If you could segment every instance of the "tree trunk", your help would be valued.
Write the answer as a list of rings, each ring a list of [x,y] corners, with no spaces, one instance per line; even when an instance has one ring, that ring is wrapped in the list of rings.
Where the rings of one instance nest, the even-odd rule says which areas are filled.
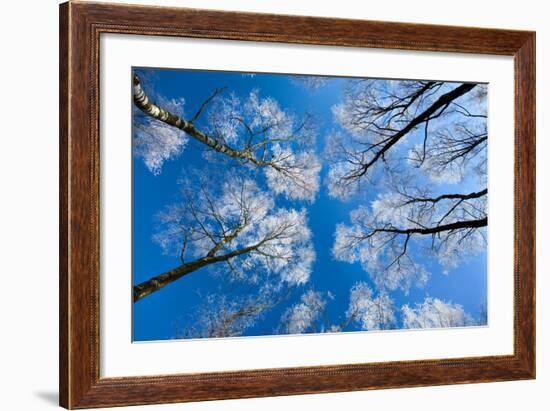
[[[229,260],[240,255],[245,254],[254,250],[261,246],[264,242],[261,242],[254,245],[230,252],[226,254],[218,256],[209,256],[187,263],[181,265],[175,268],[158,275],[133,287],[133,301],[135,302],[181,278],[208,265]]]
[[[158,106],[151,101],[141,87],[139,77],[134,74],[133,83],[133,99],[136,106],[146,114],[156,119],[181,130],[202,143],[219,152],[235,158],[247,159],[253,161],[253,156],[247,151],[236,150],[229,146],[219,142],[196,128],[193,123],[182,118]]]

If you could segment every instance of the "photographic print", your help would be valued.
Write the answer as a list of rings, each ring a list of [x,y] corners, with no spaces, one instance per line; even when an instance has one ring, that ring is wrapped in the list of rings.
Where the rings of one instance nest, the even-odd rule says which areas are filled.
[[[362,78],[134,67],[132,71],[132,107],[133,341],[138,341],[357,332],[487,326],[487,144],[487,84],[434,80]]]

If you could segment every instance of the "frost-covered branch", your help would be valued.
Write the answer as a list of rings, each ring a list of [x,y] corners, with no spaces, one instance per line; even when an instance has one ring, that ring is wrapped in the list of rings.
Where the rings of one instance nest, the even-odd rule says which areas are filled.
[[[391,329],[396,326],[396,319],[392,300],[387,293],[382,292],[375,296],[371,288],[364,282],[358,282],[351,287],[350,291],[348,308],[342,321],[334,323],[325,315],[328,300],[334,298],[334,294],[309,290],[302,295],[300,301],[287,309],[283,314],[281,321],[280,332],[290,334],[337,332],[344,331],[352,324],[358,325],[361,330],[380,330]]]
[[[488,221],[486,210],[487,190],[463,194],[459,193],[448,193],[435,196],[429,195],[427,190],[414,187],[406,189],[402,188],[384,194],[380,194],[370,207],[361,207],[351,212],[351,224],[338,224],[336,231],[333,253],[338,260],[350,262],[360,262],[379,287],[391,289],[400,288],[406,292],[414,285],[421,287],[425,285],[429,275],[423,265],[417,262],[412,248],[435,257],[446,270],[455,267],[466,257],[481,252],[486,242],[486,228]]]
[[[343,331],[350,323],[357,323],[362,330],[380,330],[391,329],[395,327],[396,321],[393,304],[393,301],[387,293],[382,292],[375,296],[372,290],[366,283],[361,281],[353,285],[350,291],[350,300],[348,309],[346,315],[346,320],[339,328]]]
[[[443,301],[436,298],[427,297],[423,302],[412,307],[405,305],[401,308],[403,319],[403,327],[411,329],[420,328],[444,328],[472,326],[477,324],[470,315],[466,313],[461,305]]]
[[[326,305],[326,299],[322,293],[313,290],[309,290],[301,296],[300,301],[289,308],[283,313],[280,324],[280,332],[286,334],[293,334],[314,333],[322,330],[317,328],[317,322],[321,317]]]
[[[220,290],[216,293],[211,293],[202,298],[202,304],[189,315],[194,321],[181,332],[176,332],[176,338],[219,338],[241,336],[248,329],[256,325],[264,316],[268,312],[288,297],[289,290],[279,291],[276,284],[265,283],[250,295],[246,295],[224,292]]]
[[[396,145],[417,130],[422,129],[421,142],[415,148],[415,162],[425,161],[427,147],[434,139],[432,130],[434,121],[439,131],[442,119],[448,120],[457,116],[463,117],[467,114],[454,108],[455,103],[462,100],[478,86],[470,83],[464,83],[449,89],[446,83],[429,81],[361,80],[353,83],[346,92],[346,96],[343,102],[332,108],[337,121],[348,134],[337,134],[328,140],[327,152],[332,162],[328,176],[329,191],[332,196],[344,199],[358,191],[362,179],[367,178],[376,165],[381,164],[390,169]],[[433,146],[430,151],[434,153],[438,150]]]
[[[290,77],[291,82],[308,90],[316,91],[326,86],[331,81],[331,77],[322,76],[314,75],[294,75]]]
[[[312,149],[308,149],[315,138],[309,115],[298,121],[295,115],[281,109],[273,98],[260,98],[258,91],[252,91],[244,102],[233,94],[226,97],[221,96],[221,90],[216,90],[200,107],[196,114],[189,120],[152,101],[142,88],[139,77],[134,74],[133,83],[133,98],[135,106],[148,116],[161,124],[183,132],[212,151],[245,164],[249,163],[264,169],[269,186],[277,193],[281,193],[292,199],[313,200],[319,188],[319,180],[320,162]],[[170,158],[181,151],[182,147],[172,148],[162,159]],[[202,126],[198,125],[202,117],[207,117]]]
[[[487,143],[488,139],[486,120],[473,120],[469,119],[468,123],[455,123],[449,128],[439,130],[434,133],[434,137],[425,144],[419,144],[412,148],[409,154],[409,160],[410,164],[424,171],[432,180],[437,182],[456,183],[462,181],[468,172],[477,174],[481,178],[482,184],[486,184]]]
[[[183,198],[181,202],[166,208],[159,216],[160,227],[153,239],[162,247],[164,253],[179,256],[183,263],[146,281],[134,286],[134,302],[193,272],[205,267],[216,267],[222,264],[229,269],[229,275],[238,280],[256,281],[259,275],[276,274],[282,282],[294,285],[307,283],[315,256],[311,242],[311,233],[307,225],[306,210],[277,208],[271,195],[261,191],[253,180],[228,176],[222,187],[217,187],[217,181],[202,180],[198,187],[190,181],[183,181]]]

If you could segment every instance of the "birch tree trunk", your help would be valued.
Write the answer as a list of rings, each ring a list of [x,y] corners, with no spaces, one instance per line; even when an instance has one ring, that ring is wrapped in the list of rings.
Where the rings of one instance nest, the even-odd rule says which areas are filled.
[[[255,250],[263,244],[259,243],[254,245],[233,251],[226,254],[217,256],[213,255],[209,255],[203,258],[187,263],[181,265],[175,268],[158,275],[133,287],[133,301],[135,302],[155,292],[181,278],[208,265],[230,260],[235,257],[248,253]]]
[[[136,106],[145,113],[150,116],[169,125],[177,128],[183,131],[200,142],[219,152],[235,158],[246,159],[255,163],[259,163],[250,152],[245,150],[237,150],[214,139],[196,128],[192,122],[184,119],[160,107],[152,102],[141,87],[139,77],[134,74],[133,81],[133,99]]]

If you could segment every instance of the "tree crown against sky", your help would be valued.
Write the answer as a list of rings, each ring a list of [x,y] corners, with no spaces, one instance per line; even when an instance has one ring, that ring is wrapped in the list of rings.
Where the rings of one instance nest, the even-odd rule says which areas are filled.
[[[318,159],[310,148],[316,135],[310,117],[306,115],[299,118],[294,113],[283,110],[273,98],[261,97],[257,89],[251,90],[247,96],[242,98],[233,93],[224,93],[224,89],[215,89],[190,118],[186,118],[183,109],[183,99],[178,102],[173,100],[164,105],[153,102],[143,90],[139,77],[134,75],[134,100],[136,106],[149,115],[143,122],[137,122],[137,154],[143,156],[148,167],[155,173],[159,173],[162,166],[162,162],[180,153],[184,148],[189,135],[202,143],[208,150],[204,153],[211,156],[212,152],[237,160],[246,165],[251,164],[263,169],[270,189],[279,195],[281,193],[292,199],[304,199],[313,201],[319,189],[319,176],[320,164]],[[149,138],[161,133],[161,141]]]
[[[329,154],[333,162],[327,178],[331,196],[343,199],[359,194],[366,183],[382,187],[370,206],[362,205],[350,213],[350,222],[337,225],[333,254],[337,259],[350,262],[360,262],[379,287],[392,290],[398,288],[407,293],[412,286],[424,287],[429,278],[429,272],[413,253],[415,247],[436,258],[444,270],[454,268],[470,255],[486,249],[487,201],[486,164],[487,160],[486,85],[458,84],[429,81],[406,81],[368,80],[354,82],[346,88],[344,100],[333,108],[336,117],[347,135],[329,140]]]
[[[467,260],[485,252],[487,216],[486,155],[486,85],[427,81],[350,79],[325,77],[228,74],[218,76],[210,73],[207,89],[185,81],[185,71],[165,83],[154,80],[154,71],[136,70],[133,92],[134,155],[139,178],[160,180],[166,193],[154,213],[149,212],[151,235],[144,249],[149,253],[160,252],[167,267],[143,273],[134,286],[134,300],[144,305],[178,285],[179,295],[172,297],[185,306],[186,320],[179,320],[177,336],[184,338],[271,334],[464,326],[482,323],[471,320],[478,315],[469,302],[470,314],[452,297],[456,292],[429,283],[434,271],[445,274],[461,268]],[[198,297],[183,298],[183,283],[187,281]],[[323,215],[335,207],[349,212],[349,220],[340,212]],[[182,90],[174,93],[169,87],[180,83]],[[176,179],[169,169],[180,166]],[[413,293],[415,287],[426,292]]]

